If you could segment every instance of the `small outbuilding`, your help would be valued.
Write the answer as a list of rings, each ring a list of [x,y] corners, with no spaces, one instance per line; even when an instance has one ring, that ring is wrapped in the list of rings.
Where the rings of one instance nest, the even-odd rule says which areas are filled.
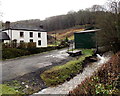
[[[6,32],[0,32],[0,41],[3,42],[5,41],[3,40],[10,40],[10,38],[7,34]]]
[[[101,29],[96,29],[94,30],[86,30],[78,32],[75,32],[74,35],[75,49],[84,48],[90,49],[91,48],[96,48],[97,44],[96,37],[96,32],[100,30]]]

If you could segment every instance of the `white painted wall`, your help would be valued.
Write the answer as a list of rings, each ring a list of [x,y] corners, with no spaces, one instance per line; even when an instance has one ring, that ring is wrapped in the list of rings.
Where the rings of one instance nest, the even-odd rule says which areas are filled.
[[[19,42],[20,44],[21,39],[22,40],[27,43],[30,42],[30,39],[33,39],[33,42],[36,42],[36,47],[47,47],[47,32],[43,32],[31,31],[17,30],[7,30],[2,32],[6,32],[9,36],[11,39],[12,40],[16,39],[18,44]],[[20,32],[24,32],[24,37],[20,37]],[[30,32],[33,32],[33,37],[30,37]],[[41,40],[41,45],[38,45],[38,40]],[[38,38],[38,33],[41,33],[41,39],[39,36]],[[12,36],[11,38],[11,34],[12,32]],[[9,41],[4,41],[7,42]]]
[[[9,40],[4,40],[4,43],[9,43],[11,41]]]

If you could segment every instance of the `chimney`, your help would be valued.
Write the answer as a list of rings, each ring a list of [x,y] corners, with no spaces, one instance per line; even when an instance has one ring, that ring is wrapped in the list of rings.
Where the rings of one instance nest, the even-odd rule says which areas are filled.
[[[10,21],[6,21],[5,25],[5,29],[9,29],[10,27]]]

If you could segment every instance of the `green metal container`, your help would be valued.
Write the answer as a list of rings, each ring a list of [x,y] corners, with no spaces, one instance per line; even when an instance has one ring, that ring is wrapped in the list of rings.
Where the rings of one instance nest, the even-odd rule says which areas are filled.
[[[74,35],[75,49],[84,48],[90,49],[91,48],[96,48],[96,41],[95,37],[96,39],[95,35],[96,37],[96,33],[98,30],[99,29],[95,30],[88,30],[77,32],[75,32]]]

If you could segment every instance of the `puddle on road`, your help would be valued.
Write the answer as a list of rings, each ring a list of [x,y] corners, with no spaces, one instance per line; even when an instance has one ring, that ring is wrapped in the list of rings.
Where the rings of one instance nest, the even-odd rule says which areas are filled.
[[[35,66],[38,68],[40,68],[52,65],[52,63],[50,62],[45,62],[41,63],[37,63]]]
[[[53,58],[57,58],[64,59],[64,58],[69,56],[70,55],[66,53],[66,50],[61,50],[63,51],[59,51],[57,55],[57,53],[52,55],[52,54],[45,56],[47,58],[52,57]]]
[[[68,50],[63,50],[58,53],[62,54],[65,54],[67,51]]]

